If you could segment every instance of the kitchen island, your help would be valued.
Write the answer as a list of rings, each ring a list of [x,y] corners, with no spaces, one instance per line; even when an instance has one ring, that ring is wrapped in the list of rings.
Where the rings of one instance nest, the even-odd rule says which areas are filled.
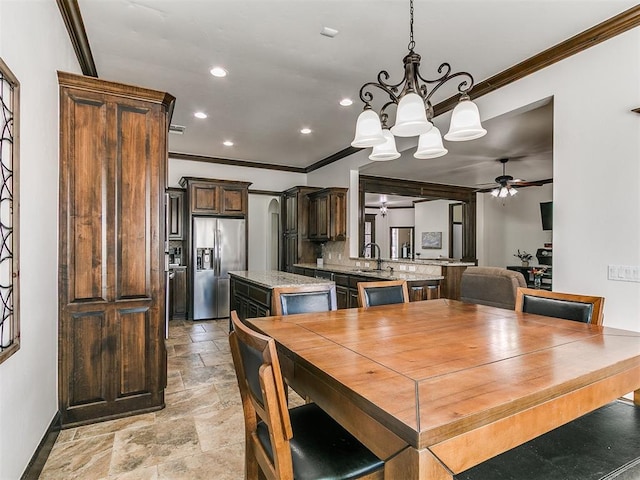
[[[333,280],[305,276],[279,271],[229,271],[230,281],[230,310],[236,310],[241,320],[249,318],[270,316],[272,292],[273,288],[308,285],[319,285],[334,284]]]
[[[356,265],[325,264],[321,267],[316,264],[308,263],[294,264],[293,273],[310,276],[320,276],[324,275],[335,280],[337,287],[341,285],[339,274],[356,275],[363,277],[360,281],[391,280],[406,280],[410,291],[411,299],[416,301],[440,298],[460,300],[460,286],[462,275],[466,268],[476,264],[469,262],[435,260],[405,261],[384,259],[382,270],[376,270],[367,266],[371,264],[375,265],[375,259],[353,259]],[[437,286],[437,298],[434,294]],[[361,268],[358,263],[365,264]],[[352,303],[351,307],[357,305]],[[340,299],[338,301],[340,309]]]

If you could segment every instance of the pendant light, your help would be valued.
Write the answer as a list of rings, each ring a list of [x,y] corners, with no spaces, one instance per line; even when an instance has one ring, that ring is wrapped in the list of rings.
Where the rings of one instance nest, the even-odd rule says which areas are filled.
[[[431,122],[433,116],[432,95],[444,84],[455,77],[459,81],[457,89],[461,96],[460,101],[453,111],[449,130],[444,139],[454,141],[463,141],[476,139],[486,134],[486,130],[482,127],[477,106],[470,100],[469,93],[475,83],[472,75],[466,72],[453,72],[449,63],[442,63],[437,70],[439,76],[434,79],[425,79],[419,72],[421,56],[413,51],[415,46],[413,27],[414,23],[414,13],[413,0],[410,0],[410,32],[408,48],[409,52],[403,59],[404,69],[404,78],[398,83],[386,83],[390,76],[384,69],[378,73],[377,82],[367,82],[360,88],[360,98],[364,104],[364,110],[357,119],[355,136],[351,146],[360,148],[375,147],[369,159],[374,160],[389,160],[396,157],[395,138],[392,146],[390,135],[394,137],[409,137],[420,136],[418,149],[414,156],[418,158],[434,158],[446,154],[447,150],[442,144],[442,137],[439,131]],[[376,114],[371,104],[374,98],[373,92],[380,89],[388,100]],[[386,109],[392,105],[396,105],[395,124],[388,130],[385,124],[388,116]]]

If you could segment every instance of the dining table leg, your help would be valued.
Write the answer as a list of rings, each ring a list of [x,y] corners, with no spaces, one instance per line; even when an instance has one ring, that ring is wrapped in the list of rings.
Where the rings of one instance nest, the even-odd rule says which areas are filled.
[[[411,447],[408,447],[390,459],[385,461],[384,480],[453,480],[453,474],[427,449],[419,451]]]

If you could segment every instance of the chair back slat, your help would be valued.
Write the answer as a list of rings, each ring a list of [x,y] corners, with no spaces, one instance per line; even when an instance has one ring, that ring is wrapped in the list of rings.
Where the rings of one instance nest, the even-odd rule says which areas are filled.
[[[358,282],[358,303],[360,307],[366,307],[389,304],[408,303],[409,299],[407,284],[406,280],[396,280],[392,281]]]
[[[517,292],[516,304],[515,309],[518,311],[593,324],[597,325],[601,325],[603,321],[604,297],[572,294],[525,288],[519,288]]]
[[[277,287],[272,290],[272,314],[277,315],[288,315],[302,313],[311,313],[335,310],[337,309],[337,301],[335,284],[321,284],[317,285],[307,285],[288,287]]]

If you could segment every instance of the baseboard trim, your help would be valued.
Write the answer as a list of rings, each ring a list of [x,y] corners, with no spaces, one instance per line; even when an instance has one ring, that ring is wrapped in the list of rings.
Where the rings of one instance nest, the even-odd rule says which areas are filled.
[[[54,416],[44,435],[35,451],[20,480],[38,480],[41,473],[58,436],[61,429],[61,415],[58,410]]]

